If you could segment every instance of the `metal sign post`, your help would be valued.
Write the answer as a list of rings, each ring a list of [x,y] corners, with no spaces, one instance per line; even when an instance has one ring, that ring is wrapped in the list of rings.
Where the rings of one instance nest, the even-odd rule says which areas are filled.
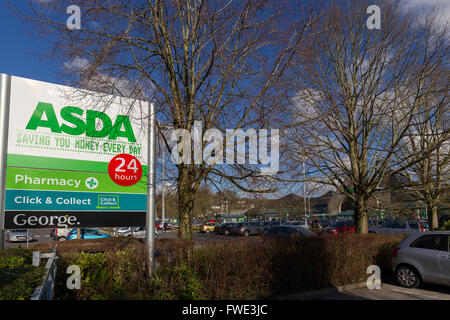
[[[161,203],[162,209],[162,218],[163,226],[166,221],[165,218],[165,147],[163,144],[162,151],[162,205]]]
[[[10,93],[11,83],[11,76],[4,74],[0,74],[0,249],[4,249],[4,240],[5,202],[6,178],[6,168],[7,164],[6,160],[7,154],[7,147],[9,124]]]
[[[155,173],[156,147],[156,118],[155,107],[153,103],[150,103],[149,108],[148,131],[148,153],[147,172],[148,176],[147,193],[147,205],[146,228],[146,244],[148,255],[148,266],[149,276],[151,277],[154,267],[154,251],[155,229],[156,194],[155,191],[156,184]]]

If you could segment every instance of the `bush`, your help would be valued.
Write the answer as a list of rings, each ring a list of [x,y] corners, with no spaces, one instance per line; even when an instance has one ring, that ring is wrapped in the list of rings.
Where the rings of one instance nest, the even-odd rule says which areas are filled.
[[[41,267],[34,267],[31,265],[32,261],[32,250],[20,248],[12,248],[0,251],[0,300],[22,300],[30,298],[35,288],[41,285],[45,272],[45,268]]]
[[[366,281],[369,276],[366,272],[368,265],[379,265],[383,275],[390,275],[390,262],[394,248],[402,240],[404,236],[389,236],[348,234],[335,236],[303,237],[288,239],[265,239],[258,237],[247,239],[231,239],[227,241],[192,249],[192,245],[176,240],[158,241],[156,245],[157,254],[155,271],[150,282],[147,271],[145,247],[142,243],[125,239],[115,239],[114,241],[125,241],[126,245],[115,244],[110,240],[106,239],[111,247],[121,249],[114,251],[77,252],[73,251],[64,253],[59,260],[56,294],[56,298],[67,299],[252,299],[271,298],[292,293]],[[72,264],[79,265],[82,273],[81,290],[68,290],[65,283],[67,276],[65,269]],[[97,250],[102,246],[97,243],[90,247]],[[187,252],[191,252],[190,259],[186,260]]]
[[[450,220],[444,223],[443,224],[441,227],[441,230],[450,230]]]

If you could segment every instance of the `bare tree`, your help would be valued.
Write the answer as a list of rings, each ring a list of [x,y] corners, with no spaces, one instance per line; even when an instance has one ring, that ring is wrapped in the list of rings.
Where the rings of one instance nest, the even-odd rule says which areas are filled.
[[[416,197],[426,203],[430,228],[438,229],[438,207],[450,197],[450,110],[448,95],[449,80],[448,55],[444,56],[431,52],[440,63],[436,65],[435,76],[428,79],[427,85],[430,89],[422,98],[419,103],[419,111],[413,125],[408,130],[405,146],[398,154],[400,161],[405,158],[414,158],[435,147],[428,157],[422,158],[403,173],[409,180],[408,188]],[[438,15],[433,12],[423,18],[425,22],[423,30],[424,39],[430,44],[441,39],[435,37],[441,28],[448,29],[449,25],[437,25],[433,23]],[[433,49],[433,45],[428,45],[425,50]]]
[[[430,154],[440,145],[437,141],[425,145],[415,155],[398,156],[405,146],[411,128],[428,120],[432,116],[422,112],[421,105],[432,95],[446,96],[448,88],[447,78],[439,83],[437,79],[442,79],[442,65],[448,57],[448,28],[435,29],[430,37],[424,36],[423,29],[428,26],[417,24],[421,19],[417,15],[400,10],[395,2],[384,1],[380,4],[382,15],[381,29],[369,30],[366,25],[368,1],[337,1],[332,4],[321,22],[327,26],[327,32],[318,34],[312,39],[310,52],[298,56],[292,69],[287,74],[285,82],[291,103],[292,119],[287,131],[292,138],[289,144],[298,148],[292,148],[291,157],[297,164],[304,160],[309,167],[308,180],[333,186],[353,201],[357,232],[368,233],[368,201],[374,196],[382,181],[388,177],[404,170],[414,164],[428,159]],[[441,103],[435,107],[445,114],[445,104]]]
[[[64,75],[64,79],[70,79],[75,86],[156,102],[159,121],[174,130],[181,129],[193,132],[196,121],[202,121],[201,136],[208,129],[215,128],[224,133],[226,128],[245,129],[258,124],[264,115],[275,111],[280,106],[272,98],[277,94],[271,90],[300,46],[311,25],[317,20],[316,5],[303,5],[301,0],[297,3],[302,9],[302,15],[294,15],[292,10],[293,4],[265,1],[206,1],[198,0],[176,1],[149,0],[135,1],[109,1],[87,0],[77,1],[82,13],[80,30],[69,30],[60,17],[72,3],[68,1],[51,1],[39,2],[28,0],[32,14],[26,15],[23,10],[16,9],[36,34],[57,34],[52,54],[69,65],[78,67],[75,73],[72,67]],[[256,167],[237,164],[216,165],[196,162],[194,155],[199,151],[194,150],[187,155],[189,161],[175,164],[175,177],[177,188],[177,203],[180,222],[179,236],[189,241],[192,237],[191,223],[196,193],[202,182],[216,177],[248,192],[268,190],[251,188],[251,184],[259,178],[265,178]],[[204,150],[206,143],[203,139],[200,151]],[[165,145],[172,152],[170,143],[166,140]]]

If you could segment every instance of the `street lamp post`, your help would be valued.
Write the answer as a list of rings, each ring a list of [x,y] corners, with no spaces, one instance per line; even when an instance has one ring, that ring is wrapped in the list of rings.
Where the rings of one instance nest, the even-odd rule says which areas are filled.
[[[164,226],[165,220],[165,148],[163,145],[162,150],[162,220]]]
[[[148,254],[148,267],[149,275],[151,278],[154,267],[154,251],[155,229],[156,194],[155,189],[155,171],[156,149],[156,116],[154,103],[150,103],[149,107],[148,130],[148,159],[147,163],[148,167],[147,174],[148,174],[147,195],[147,205],[146,228],[146,246]]]

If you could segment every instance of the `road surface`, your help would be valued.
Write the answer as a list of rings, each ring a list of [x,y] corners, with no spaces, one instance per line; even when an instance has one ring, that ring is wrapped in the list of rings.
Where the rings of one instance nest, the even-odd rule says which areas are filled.
[[[386,283],[382,283],[381,289],[375,289],[371,290],[366,287],[350,289],[340,292],[332,293],[314,297],[313,300],[450,300],[450,287],[447,287],[424,284],[420,287],[416,289],[410,289],[399,286],[395,282],[390,280]]]

